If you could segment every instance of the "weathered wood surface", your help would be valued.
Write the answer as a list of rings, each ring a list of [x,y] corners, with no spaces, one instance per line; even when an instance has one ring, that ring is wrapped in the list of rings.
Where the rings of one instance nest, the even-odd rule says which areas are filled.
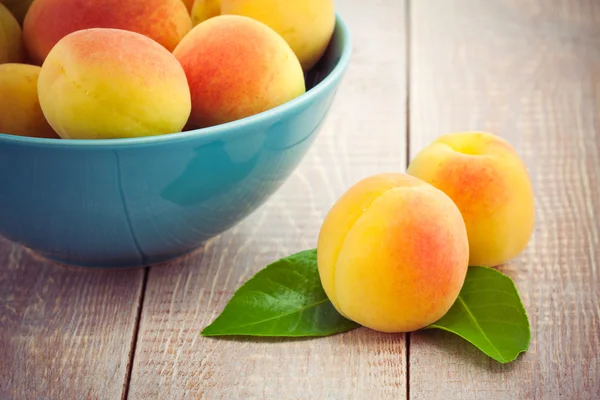
[[[482,129],[494,132],[508,139],[524,159],[529,169],[536,193],[537,223],[533,239],[524,254],[500,269],[515,280],[530,317],[532,334],[531,349],[515,362],[503,367],[492,361],[464,342],[449,334],[433,332],[410,334],[410,398],[418,399],[600,399],[600,132],[600,2],[588,0],[452,0],[418,0],[411,3],[410,156],[440,134],[469,129]]]
[[[144,270],[122,271],[75,269],[55,265],[32,255],[21,247],[0,238],[0,400],[48,399],[120,399],[127,381],[143,280]]]
[[[270,201],[245,221],[188,258],[150,269],[142,305],[144,271],[94,271],[61,267],[31,256],[27,251],[0,238],[0,399],[151,399],[405,399],[484,399],[600,399],[600,132],[600,2],[592,0],[414,0],[410,5],[398,0],[363,2],[336,0],[336,6],[352,30],[355,54],[320,137],[298,170]],[[532,342],[530,350],[511,365],[500,366],[457,337],[441,332],[417,332],[409,336],[381,334],[363,329],[336,336],[310,340],[230,340],[201,338],[199,331],[221,311],[235,290],[263,266],[292,252],[314,247],[321,221],[333,202],[354,182],[376,172],[405,170],[407,142],[411,156],[440,134],[471,129],[489,130],[505,137],[516,147],[528,166],[536,193],[537,227],[527,251],[500,270],[514,278],[532,322]],[[411,112],[406,120],[407,93]]]
[[[405,7],[402,1],[388,0],[371,3],[339,0],[336,5],[353,32],[354,51],[352,62],[325,125],[311,151],[293,176],[265,206],[240,225],[210,243],[203,251],[178,263],[150,269],[129,393],[129,399],[159,398],[164,399],[194,398],[217,399],[405,399],[405,343],[403,335],[384,335],[363,328],[347,334],[312,340],[272,340],[238,341],[199,337],[200,330],[217,316],[238,287],[268,263],[294,252],[314,247],[322,219],[337,197],[357,180],[383,170],[402,170],[405,165]]]

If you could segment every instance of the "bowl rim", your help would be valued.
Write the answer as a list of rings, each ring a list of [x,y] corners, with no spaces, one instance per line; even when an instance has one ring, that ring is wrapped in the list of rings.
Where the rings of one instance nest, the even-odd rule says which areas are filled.
[[[335,28],[344,40],[340,58],[335,66],[327,76],[321,81],[301,95],[281,105],[254,115],[214,126],[167,134],[129,138],[95,139],[65,139],[43,138],[13,135],[0,132],[0,144],[42,145],[51,147],[68,148],[77,148],[124,147],[148,145],[165,142],[176,142],[195,139],[218,140],[236,136],[242,133],[242,129],[263,123],[279,115],[292,112],[296,109],[313,101],[316,97],[329,90],[341,79],[349,63],[351,55],[352,44],[348,26],[337,11],[335,17]]]

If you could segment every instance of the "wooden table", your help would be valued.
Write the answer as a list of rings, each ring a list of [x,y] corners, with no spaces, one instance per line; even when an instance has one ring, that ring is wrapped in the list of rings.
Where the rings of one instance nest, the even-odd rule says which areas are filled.
[[[209,243],[193,256],[170,264],[122,272],[63,268],[37,259],[18,246],[0,240],[0,399],[386,399],[600,399],[600,0],[430,0],[337,0],[337,8],[352,29],[354,49],[351,65],[323,130],[308,156],[282,189],[247,220]],[[532,322],[532,341],[529,351],[512,363],[502,367],[459,338],[447,333],[430,331],[407,334],[382,334],[363,328],[348,333],[315,340],[260,340],[240,341],[202,338],[198,332],[218,315],[237,287],[268,263],[293,252],[314,247],[322,219],[335,200],[355,181],[381,171],[403,171],[414,153],[443,133],[470,129],[487,130],[503,136],[514,145],[527,164],[536,191],[537,226],[526,252],[500,270],[514,278]]]

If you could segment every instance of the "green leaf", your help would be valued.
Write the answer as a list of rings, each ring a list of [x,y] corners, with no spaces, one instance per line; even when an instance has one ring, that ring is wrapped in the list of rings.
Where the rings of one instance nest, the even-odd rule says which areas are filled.
[[[237,290],[220,315],[201,332],[203,336],[240,335],[297,337],[306,336],[324,336],[347,331],[359,327],[359,325],[341,316],[332,305],[322,287],[317,266],[316,249],[300,252],[272,263],[258,273]]]
[[[527,350],[530,342],[530,327],[527,315],[513,281],[509,277],[494,269],[486,267],[469,267],[465,281],[457,299],[446,315],[436,322],[430,325],[426,329],[436,328],[454,333],[472,343],[487,355],[501,363],[507,363],[514,360],[520,353]]]

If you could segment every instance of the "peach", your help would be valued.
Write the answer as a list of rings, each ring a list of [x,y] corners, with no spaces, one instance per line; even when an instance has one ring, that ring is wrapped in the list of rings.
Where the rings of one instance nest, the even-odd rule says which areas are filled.
[[[39,101],[43,112],[50,124],[62,138],[81,139],[121,138],[165,134],[181,131],[189,116],[191,108],[190,93],[184,71],[172,53],[151,39],[138,33],[123,30],[106,28],[94,28],[74,32],[62,38],[50,52],[41,68],[38,84]]]
[[[411,162],[407,171],[411,175],[426,181],[446,193],[458,206],[466,223],[470,247],[470,265],[496,266],[502,264],[515,257],[526,247],[534,228],[534,194],[526,168],[513,147],[505,140],[495,135],[484,132],[461,132],[442,136],[419,152]]]
[[[466,276],[469,250],[466,228],[458,208],[447,195],[427,183],[403,173],[382,173],[361,180],[342,195],[326,216],[319,234],[317,249],[319,275],[324,289],[335,308],[347,318],[372,329],[385,332],[406,332],[420,329],[440,319],[450,308],[457,298]]]
[[[4,5],[0,3],[0,64],[7,63],[18,63],[24,61],[24,52],[22,40],[22,33],[20,25],[12,14]]]
[[[31,65],[16,63],[6,63],[0,65],[0,132],[14,135],[47,138],[59,138],[44,117],[38,99],[37,85],[40,67]]]
[[[220,0],[195,0],[191,12],[192,23],[194,27],[195,26],[200,23],[210,18],[220,15]]]
[[[61,38],[74,31],[91,28],[111,28],[127,30],[142,34],[158,42],[171,52],[183,37],[192,27],[189,13],[181,0],[36,0],[31,6],[25,18],[23,30],[24,39],[27,50],[34,63],[41,64],[51,49]]]
[[[173,53],[184,68],[190,87],[192,99],[192,110],[190,118],[190,124],[197,127],[204,127],[233,121],[265,111],[291,100],[305,92],[305,83],[302,69],[298,60],[289,46],[281,36],[262,23],[247,17],[230,15],[213,17],[195,26],[176,48]]]
[[[333,0],[304,0],[300,1],[278,0],[221,0],[221,14],[234,14],[248,16],[264,23],[280,34],[288,42],[300,61],[304,71],[308,71],[317,63],[324,53],[332,36],[335,25],[335,13]]]

